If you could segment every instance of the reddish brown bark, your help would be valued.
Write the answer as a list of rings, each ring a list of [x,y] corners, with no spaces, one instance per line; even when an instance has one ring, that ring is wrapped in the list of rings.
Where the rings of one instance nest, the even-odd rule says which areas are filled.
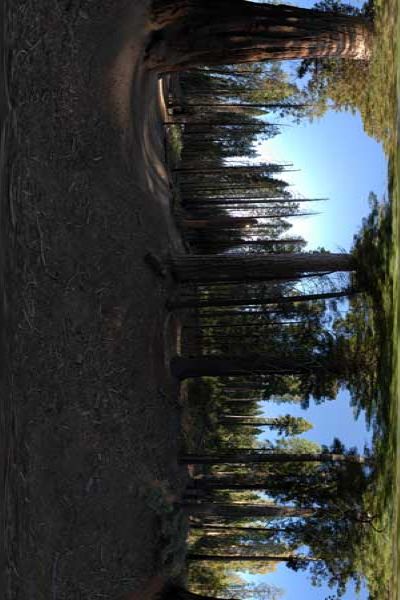
[[[351,271],[355,269],[355,262],[350,254],[318,253],[310,253],[287,254],[279,254],[255,256],[241,255],[216,255],[176,256],[171,259],[171,265],[174,276],[181,282],[248,281],[265,281],[277,278],[281,279],[311,272],[316,274],[330,272]]]
[[[148,48],[147,59],[148,66],[159,71],[180,71],[200,65],[212,65],[291,59],[331,57],[341,57],[355,59],[369,59],[371,27],[364,18],[329,13],[286,5],[260,4],[237,0],[160,0],[154,3],[153,21],[156,32]]]

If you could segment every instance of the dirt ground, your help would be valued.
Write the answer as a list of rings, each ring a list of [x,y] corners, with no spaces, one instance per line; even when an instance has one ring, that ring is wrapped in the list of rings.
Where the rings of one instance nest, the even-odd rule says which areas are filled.
[[[11,110],[7,123],[7,153],[3,152],[1,267],[2,380],[1,427],[6,459],[2,467],[7,511],[3,520],[6,557],[5,599],[29,600],[113,599],[131,591],[140,590],[143,582],[156,573],[172,571],[170,543],[175,534],[163,526],[165,515],[179,527],[179,516],[172,513],[171,494],[181,494],[188,474],[178,464],[181,407],[177,401],[178,385],[169,375],[169,356],[175,352],[175,326],[164,307],[174,285],[169,275],[145,259],[149,252],[161,258],[182,249],[170,208],[170,184],[165,166],[162,93],[158,77],[142,68],[149,29],[147,0],[41,0],[6,1],[7,69]]]

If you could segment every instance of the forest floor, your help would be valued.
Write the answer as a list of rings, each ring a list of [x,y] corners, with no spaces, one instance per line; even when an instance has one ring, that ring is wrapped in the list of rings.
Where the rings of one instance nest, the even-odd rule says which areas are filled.
[[[7,155],[4,146],[1,209],[1,353],[1,438],[7,451],[2,467],[6,502],[4,537],[7,563],[5,599],[42,600],[117,598],[140,588],[147,579],[160,572],[169,574],[180,567],[173,562],[183,548],[173,546],[185,537],[183,518],[173,510],[172,499],[184,489],[188,473],[178,464],[181,412],[177,383],[169,374],[169,356],[176,351],[178,325],[168,314],[164,305],[174,285],[168,273],[145,257],[149,254],[163,258],[170,252],[183,250],[170,208],[170,185],[165,163],[163,90],[157,77],[142,68],[148,29],[147,1],[44,0],[40,4],[17,0],[6,2],[7,48],[6,62],[11,110],[6,121]]]

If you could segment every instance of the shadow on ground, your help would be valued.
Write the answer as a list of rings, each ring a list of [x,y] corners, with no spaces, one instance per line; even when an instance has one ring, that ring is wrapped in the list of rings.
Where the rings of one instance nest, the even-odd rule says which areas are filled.
[[[177,464],[180,424],[177,383],[169,376],[168,355],[173,351],[174,329],[168,326],[165,304],[174,282],[147,265],[144,258],[149,252],[161,257],[181,247],[169,206],[169,180],[164,167],[163,106],[158,78],[143,71],[141,63],[146,36],[146,2],[133,2],[127,15],[124,2],[80,0],[45,0],[39,6],[17,0],[6,3],[7,39],[10,49],[7,70],[12,108],[4,167],[7,177],[2,198],[2,250],[4,290],[8,308],[2,357],[5,391],[2,402],[2,424],[9,450],[4,472],[7,506],[5,537],[7,557],[6,599],[114,598],[138,588],[153,574],[174,569],[168,547],[170,533],[162,525],[165,514],[171,517],[171,494],[180,494],[187,475]],[[130,21],[129,37],[124,24]]]

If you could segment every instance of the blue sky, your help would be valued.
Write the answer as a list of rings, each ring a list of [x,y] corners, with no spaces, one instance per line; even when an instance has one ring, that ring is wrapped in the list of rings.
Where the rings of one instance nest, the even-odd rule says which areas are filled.
[[[289,231],[290,235],[300,233],[309,243],[309,248],[324,247],[332,251],[349,250],[352,244],[353,236],[359,228],[363,217],[368,214],[368,195],[372,191],[382,197],[386,191],[387,177],[387,164],[381,145],[364,133],[360,116],[345,112],[337,113],[330,111],[326,116],[311,123],[304,123],[283,129],[282,134],[264,142],[258,147],[263,161],[293,162],[293,168],[301,170],[285,174],[285,180],[292,184],[292,190],[304,197],[318,197],[329,198],[327,202],[305,205],[313,211],[323,211],[320,215],[292,218],[293,228]]]
[[[294,416],[302,416],[311,422],[314,428],[299,436],[321,444],[330,444],[334,437],[338,437],[348,447],[357,447],[361,454],[365,444],[370,445],[372,433],[368,431],[363,413],[355,422],[353,410],[350,404],[350,397],[347,389],[342,389],[335,400],[331,400],[318,404],[311,401],[309,409],[305,410],[295,404],[274,403],[270,401],[266,401],[260,404],[265,416],[271,417],[289,413]],[[281,564],[272,574],[260,576],[250,576],[242,573],[244,579],[258,583],[267,582],[285,590],[284,600],[323,600],[335,591],[324,586],[317,588],[312,586],[307,572],[295,572]],[[366,600],[368,596],[367,590],[363,588],[357,597],[354,586],[350,585],[343,600]],[[264,427],[264,432],[259,438],[274,441],[273,431]]]
[[[363,453],[364,444],[370,445],[372,433],[367,427],[363,412],[356,421],[354,417],[353,409],[350,405],[350,396],[347,389],[342,389],[335,400],[330,400],[317,404],[311,400],[309,409],[305,410],[296,404],[276,403],[268,401],[259,404],[267,418],[286,414],[290,414],[295,417],[303,417],[313,424],[313,428],[300,436],[317,443],[329,445],[336,436],[348,447],[357,447],[359,452]],[[265,432],[260,439],[268,438],[273,441],[273,432],[265,427]]]
[[[282,128],[281,134],[259,146],[261,159],[266,161],[293,162],[293,168],[300,171],[286,174],[285,178],[301,196],[330,198],[326,203],[302,205],[316,211],[323,210],[323,214],[319,215],[293,219],[294,226],[289,233],[302,235],[309,243],[308,247],[312,249],[323,246],[332,251],[351,248],[353,236],[360,227],[362,218],[368,214],[368,196],[371,191],[375,192],[380,198],[385,194],[387,185],[387,165],[381,144],[366,135],[363,130],[362,120],[359,114],[329,111],[322,119]],[[298,61],[288,61],[281,63],[283,67],[293,78]],[[298,0],[292,3],[298,7],[311,8],[318,0]],[[364,2],[354,0],[346,0],[347,3],[360,8]],[[276,118],[275,122],[282,122],[282,118]],[[302,80],[297,79],[297,83],[301,86]]]
[[[362,220],[368,213],[368,195],[372,190],[381,198],[386,195],[387,181],[387,163],[381,145],[364,133],[360,116],[345,112],[337,113],[330,111],[321,119],[283,128],[280,135],[264,142],[258,147],[261,161],[292,162],[294,168],[300,171],[285,174],[285,180],[292,184],[292,190],[304,197],[328,197],[329,202],[302,205],[312,210],[323,211],[321,215],[293,219],[294,225],[287,235],[299,234],[307,240],[309,249],[323,247],[331,251],[349,250],[352,245],[353,237],[360,227]],[[355,421],[347,390],[342,389],[335,400],[316,405],[312,401],[307,412],[295,405],[264,402],[263,409],[268,416],[290,413],[294,416],[302,416],[314,424],[314,428],[302,436],[316,442],[329,444],[336,435],[348,446],[357,446],[361,453],[365,443],[370,443],[371,435],[367,429],[363,413]],[[247,580],[259,583],[266,582],[285,589],[284,600],[323,600],[335,591],[325,587],[317,588],[311,586],[307,573],[292,571],[281,564],[272,575],[260,576],[244,576]],[[368,596],[366,588],[358,595],[350,585],[343,600],[366,600]],[[314,4],[316,0],[298,0],[293,4],[307,8]],[[285,69],[293,71],[293,62],[286,62]],[[271,438],[271,431],[265,428],[265,437]],[[361,7],[361,2],[347,1],[352,4]]]
[[[293,219],[294,225],[289,234],[301,234],[309,243],[308,248],[323,247],[332,251],[350,250],[353,237],[360,227],[362,219],[368,214],[368,194],[373,191],[381,198],[386,195],[387,179],[387,164],[381,145],[364,133],[360,117],[346,112],[338,113],[330,111],[322,119],[285,128],[279,136],[263,143],[259,148],[262,161],[293,162],[293,168],[301,171],[285,174],[285,179],[294,186],[292,190],[304,197],[328,197],[328,202],[307,205],[313,210],[322,210],[322,215]],[[371,437],[362,414],[355,420],[347,390],[342,389],[336,399],[318,405],[312,402],[307,412],[295,405],[266,402],[263,406],[266,416],[289,413],[295,416],[302,416],[314,424],[314,429],[304,434],[305,438],[321,443],[330,444],[336,435],[347,446],[357,446],[361,454],[365,443],[369,444]],[[306,572],[294,572],[280,564],[275,573],[265,576],[258,576],[254,579],[259,583],[264,581],[285,589],[284,600],[323,600],[335,591],[326,587],[316,588],[312,586]],[[350,585],[343,600],[366,600],[368,596],[366,588],[358,595]],[[265,436],[271,438],[271,432],[266,428]]]
[[[310,585],[307,572],[296,572],[288,568],[282,564],[279,564],[274,573],[270,575],[255,576],[242,573],[242,577],[248,582],[260,584],[265,583],[272,584],[286,591],[284,598],[286,600],[325,600],[328,595],[334,595],[334,590],[327,587],[316,588]],[[363,588],[358,595],[353,585],[349,585],[346,594],[343,598],[347,600],[366,600],[368,597],[367,589]]]

